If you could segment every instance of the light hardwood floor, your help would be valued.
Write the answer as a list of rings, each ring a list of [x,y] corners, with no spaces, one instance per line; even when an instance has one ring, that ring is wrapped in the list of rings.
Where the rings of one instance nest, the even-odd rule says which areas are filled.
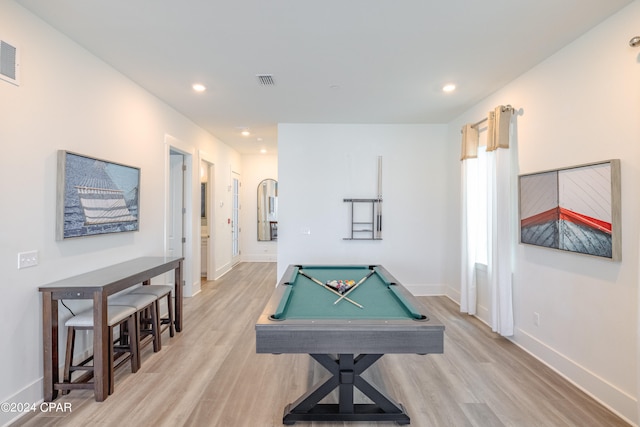
[[[274,263],[242,263],[221,279],[204,284],[200,295],[185,300],[184,330],[171,339],[165,331],[161,352],[153,354],[149,345],[143,352],[142,367],[136,374],[131,374],[126,366],[117,371],[115,393],[102,403],[95,402],[90,391],[73,391],[55,402],[71,403],[71,412],[30,414],[13,424],[17,426],[82,426],[95,425],[267,427],[281,425],[283,408],[328,374],[307,355],[282,355],[256,354],[254,324],[276,285],[276,267]],[[459,313],[457,305],[445,297],[419,297],[432,313],[445,324],[445,352],[441,355],[386,355],[367,372],[367,378],[404,405],[411,418],[411,425],[420,427],[495,426],[628,426],[625,422],[507,340],[492,333],[485,325],[473,318]],[[295,425],[314,427],[396,425],[392,423],[300,423]]]

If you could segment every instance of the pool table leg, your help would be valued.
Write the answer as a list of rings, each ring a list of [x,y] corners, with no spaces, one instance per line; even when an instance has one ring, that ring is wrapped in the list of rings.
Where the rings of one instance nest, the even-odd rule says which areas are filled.
[[[394,421],[400,424],[409,424],[410,419],[403,406],[394,401],[361,377],[362,373],[382,357],[382,354],[376,354],[360,355],[356,357],[352,354],[339,354],[337,360],[326,354],[311,354],[310,356],[328,370],[333,376],[323,383],[318,384],[294,402],[286,406],[283,417],[283,424],[291,425],[298,421]],[[323,404],[317,403],[336,388],[339,390],[339,404]],[[373,404],[354,404],[354,386],[372,400]]]

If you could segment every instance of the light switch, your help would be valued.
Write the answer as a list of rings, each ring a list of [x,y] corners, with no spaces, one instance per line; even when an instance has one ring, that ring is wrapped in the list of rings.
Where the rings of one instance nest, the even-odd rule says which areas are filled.
[[[18,253],[18,269],[35,266],[38,265],[38,250],[33,250],[35,251],[31,251]]]

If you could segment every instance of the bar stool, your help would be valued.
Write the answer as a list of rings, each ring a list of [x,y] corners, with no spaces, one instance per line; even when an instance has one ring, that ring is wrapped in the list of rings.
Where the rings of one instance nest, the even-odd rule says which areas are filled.
[[[136,373],[139,367],[137,351],[138,353],[137,337],[129,337],[128,343],[124,342],[122,333],[119,339],[119,346],[114,344],[114,328],[127,322],[129,333],[135,333],[135,308],[123,306],[107,306],[108,341],[108,352],[109,394],[113,394],[114,386],[114,367],[116,351],[128,356],[121,363],[129,359],[131,364],[131,372]],[[71,383],[71,374],[75,371],[87,371],[86,380],[90,379],[89,371],[95,375],[93,366],[86,364],[94,358],[91,356],[73,366],[73,357],[77,330],[94,330],[94,315],[93,310],[87,310],[72,317],[65,322],[68,331],[62,389],[64,394],[72,389],[93,388],[93,384],[83,380],[86,376],[81,376],[75,383]]]
[[[108,304],[114,306],[123,306],[135,308],[135,335],[137,338],[135,345],[138,345],[138,351],[141,347],[140,343],[146,344],[149,342],[142,342],[146,337],[151,336],[153,344],[153,349],[155,353],[161,350],[159,332],[159,323],[157,307],[155,306],[156,299],[153,295],[141,294],[128,293],[118,295],[109,298]],[[140,355],[140,350],[137,353],[138,358],[137,362],[139,367],[141,366]],[[141,329],[141,324],[145,325],[145,329]],[[149,312],[148,317],[144,312]]]
[[[172,292],[174,286],[167,285],[144,285],[137,288],[130,293],[133,294],[144,294],[153,295],[156,299],[156,308],[160,321],[160,325],[169,325],[170,337],[173,337],[175,333],[174,314],[171,291]],[[160,302],[163,298],[167,299],[168,316],[164,318],[160,318]]]

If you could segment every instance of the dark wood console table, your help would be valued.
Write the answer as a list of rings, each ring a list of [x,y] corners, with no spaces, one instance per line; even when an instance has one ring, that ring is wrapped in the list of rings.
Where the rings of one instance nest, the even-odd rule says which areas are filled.
[[[152,278],[172,270],[175,271],[174,315],[175,328],[178,333],[182,330],[182,307],[183,299],[182,280],[183,257],[142,257],[40,286],[39,290],[43,296],[43,350],[44,372],[44,400],[48,402],[56,398],[59,390],[58,311],[59,300],[88,299],[93,300],[94,324],[93,344],[94,360],[94,393],[96,401],[104,401],[108,395],[108,351],[107,300],[108,296],[140,283],[149,284]]]

